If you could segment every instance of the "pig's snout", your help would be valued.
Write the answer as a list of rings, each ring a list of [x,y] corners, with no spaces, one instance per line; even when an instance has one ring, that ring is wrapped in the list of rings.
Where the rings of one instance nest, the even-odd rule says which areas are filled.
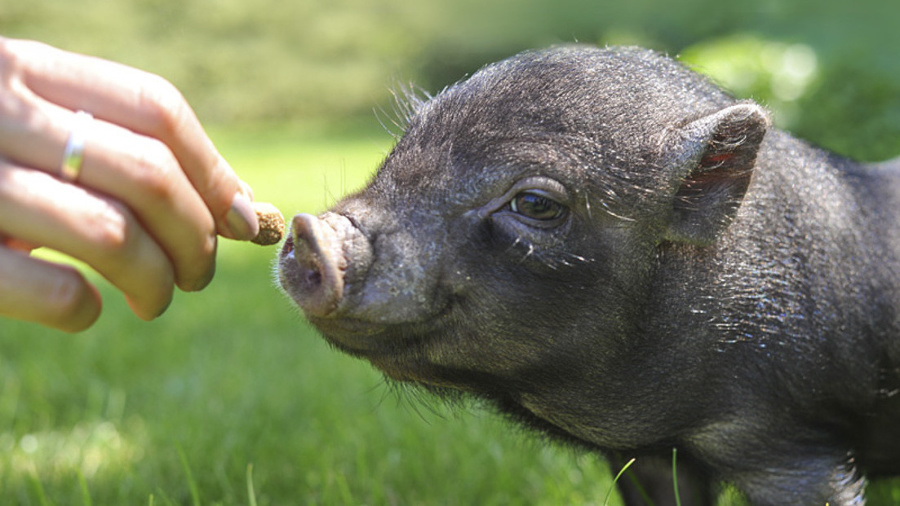
[[[341,238],[332,224],[309,214],[298,214],[293,219],[291,237],[285,245],[281,261],[281,270],[282,284],[308,316],[319,317],[328,316],[337,308],[343,297],[344,287],[344,272],[348,266],[343,250]]]

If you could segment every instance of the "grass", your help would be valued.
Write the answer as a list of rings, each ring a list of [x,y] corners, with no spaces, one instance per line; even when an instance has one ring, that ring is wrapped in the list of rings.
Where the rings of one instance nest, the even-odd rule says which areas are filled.
[[[148,324],[131,315],[120,295],[99,280],[106,304],[101,319],[90,331],[72,336],[16,321],[0,320],[0,503],[26,505],[282,505],[305,504],[350,505],[410,505],[493,504],[564,505],[619,504],[609,468],[599,457],[549,445],[511,429],[502,419],[473,405],[452,409],[389,386],[369,365],[330,350],[275,288],[271,270],[275,249],[223,241],[215,280],[205,292],[178,295],[166,315]],[[217,130],[212,133],[226,157],[254,188],[259,199],[275,202],[287,216],[297,211],[318,212],[344,192],[359,186],[387,152],[391,139],[377,127],[310,125]],[[875,488],[886,504],[896,504],[900,487]]]

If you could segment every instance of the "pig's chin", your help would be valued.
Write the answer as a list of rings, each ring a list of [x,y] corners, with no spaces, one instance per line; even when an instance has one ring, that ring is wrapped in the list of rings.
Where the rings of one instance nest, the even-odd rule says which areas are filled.
[[[292,296],[303,311],[305,317],[325,340],[344,353],[367,360],[393,380],[436,385],[433,374],[425,372],[431,368],[424,361],[433,340],[444,334],[447,328],[449,308],[446,313],[419,320],[386,323],[363,317],[351,316],[350,312],[345,310],[346,298],[328,316],[321,316],[302,308],[310,303],[304,300],[302,292]],[[287,285],[284,290],[291,295],[292,289]]]
[[[372,360],[383,361],[388,357],[396,357],[421,348],[425,341],[433,334],[435,326],[429,323],[425,324],[411,323],[387,325],[360,319],[350,318],[320,318],[307,316],[308,320],[326,340],[344,352]]]
[[[351,317],[327,318],[306,315],[307,319],[330,344],[347,354],[367,360],[393,380],[438,386],[447,386],[438,380],[427,358],[435,340],[439,340],[448,326],[441,323],[444,318],[437,318],[424,322],[415,322],[384,324]]]

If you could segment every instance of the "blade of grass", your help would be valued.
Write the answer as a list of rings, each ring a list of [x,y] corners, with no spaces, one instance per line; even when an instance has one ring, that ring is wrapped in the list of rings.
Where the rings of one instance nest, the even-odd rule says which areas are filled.
[[[186,456],[180,444],[176,447],[187,478],[192,500],[193,506],[201,506],[198,486],[192,475],[191,469]]]
[[[342,502],[344,504],[354,504],[353,495],[346,477],[344,474],[337,474],[335,478],[336,485],[341,496]]]
[[[92,506],[92,502],[88,486],[85,478],[81,469],[77,469],[77,474],[82,496],[82,504],[85,506]]]
[[[655,506],[655,502],[653,500],[649,495],[642,484],[633,473],[628,473],[628,477],[641,497],[648,506]]]
[[[38,504],[41,506],[51,506],[52,503],[47,499],[45,491],[42,483],[40,479],[37,474],[36,470],[32,470],[32,472],[30,475],[33,491],[37,497]]]
[[[157,487],[156,491],[157,490],[161,503],[167,506],[176,506],[176,504],[161,487]],[[151,494],[151,500],[154,498]]]
[[[250,506],[257,506],[254,487],[253,483],[252,474],[253,466],[250,462],[247,467],[247,478],[248,500]]]
[[[674,491],[675,496],[676,506],[681,506],[680,497],[677,478],[677,448],[673,447],[672,454],[672,471]]]
[[[611,486],[603,503],[604,506],[608,506],[609,501],[612,493],[618,481],[630,466],[637,460],[633,458],[624,465],[615,477]]]

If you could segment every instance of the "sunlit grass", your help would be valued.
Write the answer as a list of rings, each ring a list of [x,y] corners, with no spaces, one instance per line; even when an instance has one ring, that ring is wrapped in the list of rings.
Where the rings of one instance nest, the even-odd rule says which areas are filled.
[[[46,482],[52,483],[74,478],[85,483],[99,478],[118,468],[127,467],[142,459],[145,442],[138,427],[131,428],[129,437],[124,437],[115,424],[109,421],[82,422],[70,428],[29,433],[17,438],[13,433],[7,432],[0,434],[0,473],[13,481],[31,482],[33,487]]]

